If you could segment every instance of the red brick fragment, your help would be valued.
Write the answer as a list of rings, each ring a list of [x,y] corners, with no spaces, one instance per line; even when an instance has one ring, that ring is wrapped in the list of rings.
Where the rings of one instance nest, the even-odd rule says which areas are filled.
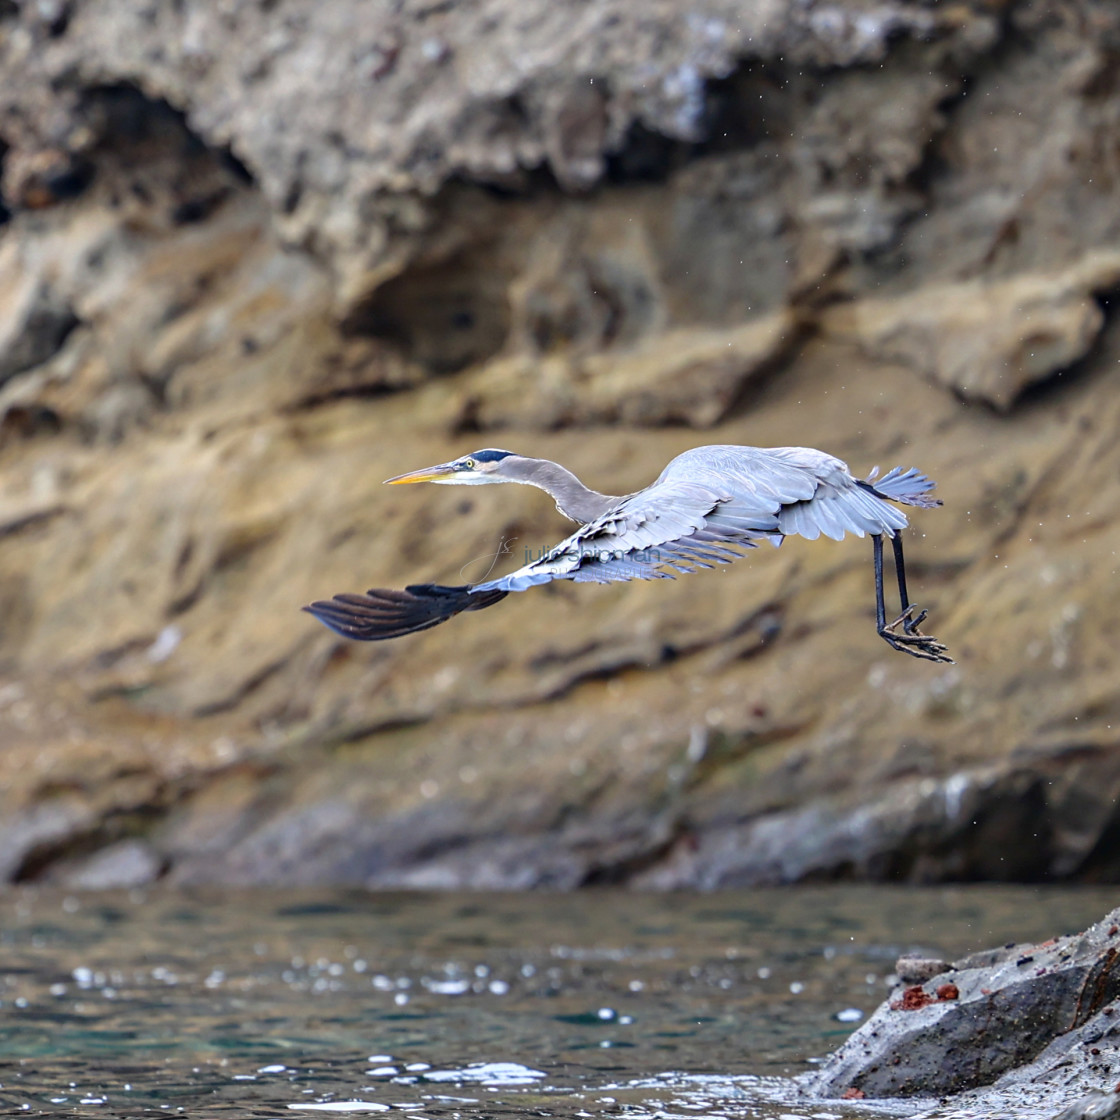
[[[946,1001],[957,1000],[959,997],[959,989],[954,983],[946,983],[939,986],[936,991],[938,1001]]]

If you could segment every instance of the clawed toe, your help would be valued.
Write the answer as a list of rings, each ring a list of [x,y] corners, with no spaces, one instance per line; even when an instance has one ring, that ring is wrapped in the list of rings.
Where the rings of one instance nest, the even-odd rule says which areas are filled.
[[[903,623],[903,628],[906,634],[911,635],[920,634],[918,627],[924,621],[928,614],[928,610],[923,609],[916,617],[906,619]],[[911,613],[914,609],[911,605],[900,619]]]
[[[933,636],[922,634],[917,627],[927,618],[928,611],[923,610],[915,615],[915,606],[911,604],[892,622],[879,629],[879,634],[892,648],[918,658],[952,664],[953,660],[948,654],[947,647]],[[896,632],[901,625],[902,633]]]
[[[920,636],[919,625],[924,621],[928,614],[928,610],[923,610],[915,617],[916,606],[910,603],[898,617],[888,624],[884,625],[883,629],[893,634],[901,625],[905,634],[909,635],[916,634]]]
[[[879,634],[892,648],[918,658],[946,664],[954,664],[952,657],[948,655],[947,647],[933,636],[927,635],[895,635],[884,629]]]

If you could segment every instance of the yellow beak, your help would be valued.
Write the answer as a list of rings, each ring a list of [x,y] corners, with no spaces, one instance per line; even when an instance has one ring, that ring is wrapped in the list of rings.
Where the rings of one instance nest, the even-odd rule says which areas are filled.
[[[385,480],[385,484],[407,484],[439,480],[455,473],[454,467],[450,464],[441,464],[435,466],[407,473]]]

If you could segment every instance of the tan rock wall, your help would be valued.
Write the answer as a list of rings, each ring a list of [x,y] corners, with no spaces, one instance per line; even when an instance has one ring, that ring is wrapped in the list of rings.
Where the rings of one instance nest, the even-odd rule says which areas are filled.
[[[921,878],[1117,877],[1120,460],[1114,298],[1120,282],[1118,14],[1097,3],[657,3],[479,0],[449,5],[74,3],[23,7],[0,22],[0,131],[5,222],[0,242],[0,875],[84,883],[174,879],[516,887],[614,881],[669,887],[843,876]],[[529,490],[382,489],[384,477],[493,444],[560,459],[597,488],[620,493],[649,483],[673,454],[702,442],[817,445],[866,470],[914,463],[938,478],[944,509],[915,513],[908,541],[912,591],[959,664],[941,668],[895,655],[874,635],[869,544],[796,541],[671,585],[542,588],[415,638],[368,646],[336,640],[297,608],[340,589],[480,579],[492,564],[511,566],[567,532],[545,497]]]

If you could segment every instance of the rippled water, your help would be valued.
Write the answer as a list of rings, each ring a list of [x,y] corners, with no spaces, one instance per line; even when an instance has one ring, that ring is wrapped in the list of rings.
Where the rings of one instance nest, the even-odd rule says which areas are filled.
[[[501,1117],[843,1117],[868,1115],[865,1107],[798,1102],[785,1079],[837,1045],[886,994],[886,979],[900,950],[918,948],[951,955],[1010,940],[1036,940],[1087,926],[1114,905],[1115,891],[980,889],[899,890],[839,887],[699,896],[590,893],[559,896],[240,892],[71,894],[26,890],[0,896],[0,1108],[6,1114],[123,1117],[178,1113],[193,1117],[295,1117],[347,1112],[395,1112],[403,1119]]]

